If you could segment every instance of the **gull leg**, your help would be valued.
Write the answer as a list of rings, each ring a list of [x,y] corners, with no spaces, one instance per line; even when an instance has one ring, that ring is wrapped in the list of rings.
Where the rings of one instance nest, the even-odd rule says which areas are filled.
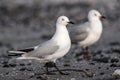
[[[88,51],[88,47],[82,48],[83,50],[83,56],[85,60],[90,60],[91,57],[90,56]]]
[[[51,75],[55,74],[54,73],[50,73],[48,69],[50,66],[50,68],[53,67],[54,67],[54,66],[53,62],[48,62],[45,64],[46,70],[46,74]]]
[[[64,73],[61,71],[60,70],[56,65],[54,62],[54,66],[61,75],[68,75],[68,73]]]

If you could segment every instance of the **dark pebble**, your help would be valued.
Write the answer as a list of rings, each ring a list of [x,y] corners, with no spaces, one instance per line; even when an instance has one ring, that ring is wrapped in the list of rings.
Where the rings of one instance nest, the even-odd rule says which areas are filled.
[[[90,71],[90,69],[85,69],[86,71]]]
[[[120,49],[118,48],[112,48],[111,50],[113,51],[111,52],[120,53]]]
[[[118,42],[111,42],[110,45],[113,46],[120,45],[120,43]]]
[[[29,71],[33,71],[33,68],[31,67],[29,67],[25,70]]]
[[[64,64],[64,67],[69,67],[71,65],[69,64]]]
[[[77,58],[81,56],[81,53],[76,53],[75,57]]]
[[[109,67],[105,68],[108,70],[109,70]]]
[[[31,65],[31,63],[27,63],[27,65]]]
[[[21,70],[19,71],[25,71],[27,69],[24,67],[19,69]]]
[[[16,64],[9,64],[10,67],[16,67]]]
[[[111,59],[111,63],[117,62],[115,63],[119,62],[119,59]]]
[[[102,73],[101,71],[100,75],[104,75],[103,71]]]
[[[101,69],[101,67],[98,67],[98,69]]]
[[[108,63],[109,62],[109,58],[94,58],[93,61],[101,62],[105,63]]]
[[[95,63],[91,63],[93,62],[89,63],[91,65],[95,65]]]
[[[20,66],[25,66],[25,64],[21,63],[20,62]]]
[[[27,67],[24,67],[20,68],[20,71],[33,71],[33,69],[28,67],[26,68]]]
[[[111,64],[110,67],[117,67],[117,65],[115,64]]]
[[[10,66],[7,64],[5,64],[1,67],[8,68]]]
[[[77,60],[78,62],[82,60],[83,59],[77,58]]]
[[[1,43],[0,41],[0,47],[4,46],[3,45],[2,41]]]
[[[4,73],[7,75],[10,73],[8,72]]]

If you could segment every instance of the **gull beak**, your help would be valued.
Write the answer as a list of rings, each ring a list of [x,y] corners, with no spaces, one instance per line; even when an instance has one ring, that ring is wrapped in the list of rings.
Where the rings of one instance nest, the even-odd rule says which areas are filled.
[[[102,19],[106,19],[106,16],[101,16],[100,18]]]
[[[70,24],[74,24],[74,22],[70,21],[71,22],[67,22]]]

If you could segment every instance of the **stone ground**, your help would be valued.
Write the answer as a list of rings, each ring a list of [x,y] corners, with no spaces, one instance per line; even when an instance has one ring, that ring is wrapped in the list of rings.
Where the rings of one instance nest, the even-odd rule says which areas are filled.
[[[30,6],[22,4],[12,7],[6,3],[6,5],[4,4],[0,4],[0,80],[32,80],[118,80],[120,79],[116,79],[111,76],[114,71],[114,70],[119,69],[120,65],[120,25],[119,27],[120,19],[120,10],[119,12],[120,6],[120,2],[116,0],[109,0],[108,4],[107,2],[108,0],[99,2],[94,2],[94,0],[89,0],[92,2],[90,2],[86,0],[84,1],[80,0],[80,1],[73,3],[75,2],[68,3],[68,1],[65,2],[67,3],[62,2],[58,3],[54,3],[44,2],[44,4],[40,3],[39,5],[34,5]],[[57,61],[57,64],[62,71],[69,73],[69,75],[61,75],[53,68],[49,70],[54,73],[56,74],[52,75],[46,75],[45,72],[44,63],[40,63],[36,61],[27,60],[23,61],[19,61],[13,60],[12,59],[19,56],[9,56],[11,55],[7,53],[8,50],[12,50],[21,49],[33,46],[50,39],[53,34],[55,30],[54,28],[56,19],[61,15],[65,15],[69,17],[72,21],[76,22],[75,26],[86,21],[87,21],[87,17],[86,17],[89,10],[91,10],[92,9],[96,9],[100,11],[103,15],[107,16],[107,20],[103,20],[103,24],[104,28],[103,30],[103,34],[100,40],[94,45],[90,47],[90,51],[92,58],[91,60],[87,61],[83,60],[82,57],[82,53],[81,49],[77,48],[77,45],[73,44],[70,51],[66,56],[62,58]],[[74,25],[69,25],[68,29],[69,29]],[[53,1],[55,0],[50,0]]]

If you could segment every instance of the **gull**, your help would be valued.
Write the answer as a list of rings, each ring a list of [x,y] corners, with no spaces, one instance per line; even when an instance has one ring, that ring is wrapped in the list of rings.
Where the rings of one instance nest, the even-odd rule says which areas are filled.
[[[45,62],[46,72],[47,74],[51,74],[50,73],[48,70],[49,67],[54,67],[58,70],[60,74],[66,74],[59,70],[59,69],[56,65],[55,63],[57,59],[61,58],[62,57],[67,54],[70,49],[71,45],[71,42],[67,28],[66,29],[67,24],[71,23],[72,24],[74,23],[72,22],[65,16],[61,16],[59,17],[58,18],[56,24],[56,29],[55,33],[51,39],[34,47],[29,48],[25,49],[18,50],[14,51],[7,51],[10,53],[22,54],[21,57],[16,58],[19,59],[30,59],[37,60],[41,62]]]
[[[102,18],[105,19],[106,17],[101,15],[97,10],[90,10],[88,14],[88,21],[84,23],[73,28],[72,29],[70,32],[70,36],[73,43],[74,42],[78,44],[78,47],[82,48],[83,54],[84,59],[89,60],[90,58],[89,52],[88,51],[88,47],[94,44],[100,39],[102,32],[102,26],[103,28],[101,20]]]

